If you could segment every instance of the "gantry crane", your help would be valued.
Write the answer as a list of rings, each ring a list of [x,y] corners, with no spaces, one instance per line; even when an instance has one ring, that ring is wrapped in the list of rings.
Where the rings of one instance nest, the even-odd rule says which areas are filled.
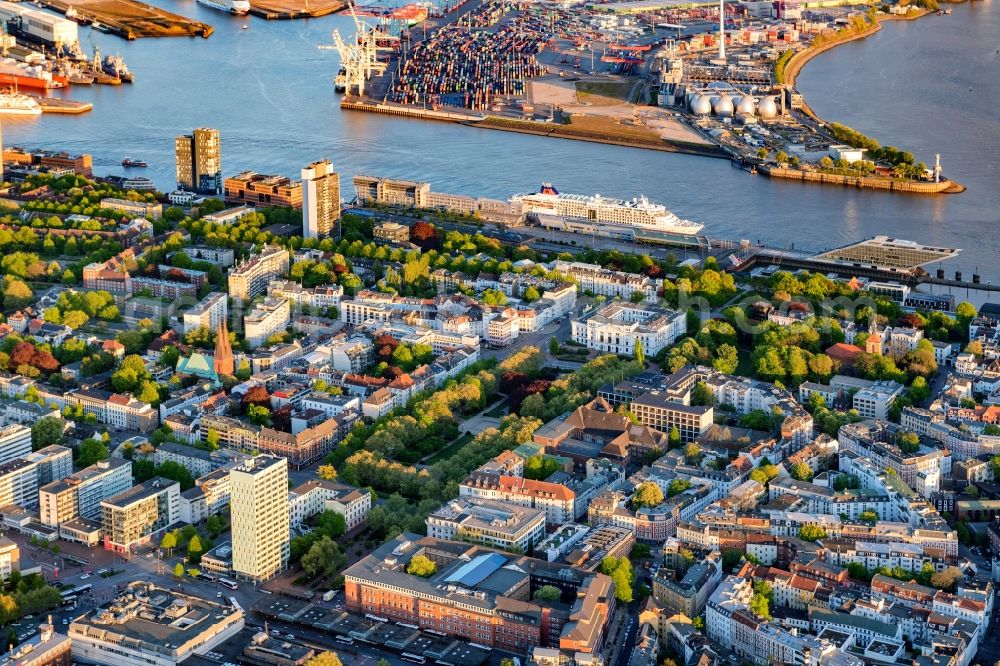
[[[340,55],[342,71],[337,77],[335,84],[338,90],[342,85],[346,94],[363,96],[366,82],[373,74],[383,72],[387,65],[377,59],[379,33],[374,28],[358,18],[353,3],[349,3],[349,9],[355,25],[356,37],[350,40],[345,40],[336,28],[332,31],[333,47]]]

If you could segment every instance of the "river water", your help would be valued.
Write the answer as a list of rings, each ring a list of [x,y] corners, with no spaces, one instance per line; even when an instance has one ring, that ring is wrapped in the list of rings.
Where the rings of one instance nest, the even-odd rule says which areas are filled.
[[[363,173],[430,181],[434,190],[500,198],[536,188],[541,181],[551,181],[563,191],[625,197],[645,194],[683,217],[704,222],[706,234],[817,250],[880,234],[963,248],[963,255],[946,266],[1000,279],[998,219],[1000,215],[999,117],[1000,102],[1000,13],[995,0],[955,6],[953,16],[890,23],[874,37],[839,47],[814,59],[798,78],[812,108],[828,119],[837,119],[881,140],[911,150],[928,164],[939,151],[946,174],[970,187],[962,195],[908,196],[775,181],[733,169],[727,161],[477,129],[432,122],[341,112],[330,79],[339,66],[336,52],[316,48],[328,42],[334,26],[350,33],[350,17],[334,16],[289,23],[230,17],[187,0],[156,0],[161,6],[215,25],[213,37],[126,41],[98,33],[92,35],[104,52],[120,52],[136,75],[136,83],[119,87],[72,87],[66,95],[95,103],[93,112],[79,116],[46,116],[5,121],[5,144],[93,153],[96,175],[122,172],[119,162],[126,156],[150,162],[146,173],[165,191],[173,188],[173,137],[202,125],[221,129],[225,175],[248,169],[297,177],[300,167],[322,157],[331,159],[347,184],[351,175]],[[81,27],[81,43],[89,49],[90,29]]]

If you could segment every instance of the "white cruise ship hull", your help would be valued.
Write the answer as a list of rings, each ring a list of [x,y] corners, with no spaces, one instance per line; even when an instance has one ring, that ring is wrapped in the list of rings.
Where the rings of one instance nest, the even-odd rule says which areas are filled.
[[[41,107],[29,108],[6,108],[0,107],[0,115],[17,115],[21,116],[40,115],[42,111]]]
[[[232,0],[228,2],[213,0],[196,0],[203,5],[221,11],[236,15],[246,15],[250,9],[250,3],[246,0]]]

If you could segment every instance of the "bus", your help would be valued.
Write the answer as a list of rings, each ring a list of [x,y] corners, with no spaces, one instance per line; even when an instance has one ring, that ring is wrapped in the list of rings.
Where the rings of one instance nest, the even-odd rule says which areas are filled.
[[[93,587],[90,583],[76,587],[71,593],[80,596],[91,592]]]
[[[221,584],[232,590],[237,590],[238,586],[236,582],[227,578],[220,577],[217,581]]]
[[[338,642],[345,645],[354,645],[354,639],[350,637],[342,636],[339,635],[334,638]]]
[[[71,594],[67,595],[64,595],[61,602],[61,606],[75,606],[77,602],[78,598],[76,595]]]
[[[426,658],[423,656],[405,652],[400,655],[402,660],[413,663],[419,664],[423,664],[426,662]]]

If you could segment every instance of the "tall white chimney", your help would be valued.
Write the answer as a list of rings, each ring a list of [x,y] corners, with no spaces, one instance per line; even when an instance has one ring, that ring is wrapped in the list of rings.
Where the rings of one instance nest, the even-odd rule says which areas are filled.
[[[724,0],[720,0],[719,7],[719,59],[724,61],[726,57],[725,52],[724,6]]]

